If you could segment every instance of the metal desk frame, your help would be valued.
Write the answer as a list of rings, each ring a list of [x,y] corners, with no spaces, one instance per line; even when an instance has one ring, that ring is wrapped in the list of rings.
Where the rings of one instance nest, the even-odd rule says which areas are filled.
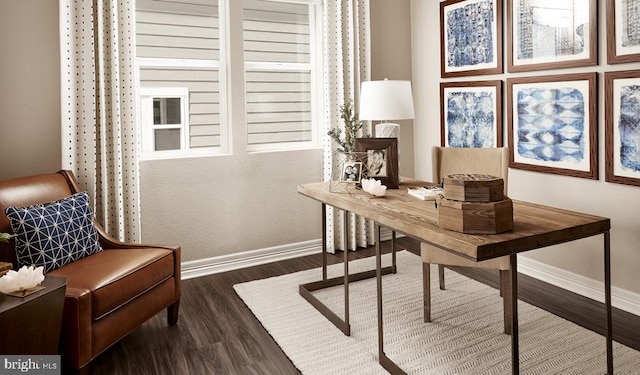
[[[396,263],[395,232],[393,232],[391,241],[392,255],[392,265],[384,268],[378,267],[374,270],[370,270],[353,274],[349,274],[348,248],[343,251],[344,255],[343,259],[344,271],[342,277],[327,278],[327,239],[326,216],[326,204],[322,204],[322,220],[323,224],[322,233],[322,280],[299,285],[299,294],[313,306],[331,322],[346,335],[350,336],[349,307],[349,283],[370,278],[377,277],[377,274],[384,275],[397,272]],[[344,286],[344,318],[340,317],[332,311],[311,293],[314,291],[343,284]],[[343,210],[344,224],[344,231],[348,234],[348,212]]]

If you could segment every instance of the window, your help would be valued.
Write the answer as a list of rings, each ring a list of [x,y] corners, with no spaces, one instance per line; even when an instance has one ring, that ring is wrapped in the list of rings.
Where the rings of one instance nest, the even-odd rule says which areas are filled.
[[[185,87],[181,88],[167,88],[141,89],[140,93],[141,123],[148,125],[143,128],[142,145],[143,153],[183,150],[188,149],[186,142],[189,138],[190,128],[185,120],[189,118],[188,105],[188,88]]]
[[[245,0],[243,14],[243,30],[246,83],[247,143],[257,149],[266,144],[271,148],[277,145],[287,147],[293,144],[314,144],[316,139],[314,119],[318,111],[312,104],[318,102],[315,69],[321,64],[316,64],[315,44],[316,30],[316,8],[313,4],[296,2],[265,0]]]
[[[315,103],[321,102],[316,83],[320,65],[316,61],[319,55],[313,51],[321,45],[316,40],[318,34],[319,0],[242,0],[242,7],[227,0],[136,0],[136,50],[140,89],[140,125],[143,148],[142,158],[168,157],[228,153],[230,149],[230,134],[246,134],[247,151],[314,147],[318,145],[319,112]],[[230,74],[245,75],[245,87],[233,87],[234,93],[243,90],[245,103],[235,103],[225,96],[229,91],[225,86]],[[244,105],[246,117],[244,122],[234,118],[232,130],[225,114],[240,105]],[[244,49],[244,62],[239,54],[230,53],[227,39],[231,44],[241,42]]]
[[[225,138],[226,130],[221,119],[221,96],[220,63],[221,51],[218,0],[182,0],[176,1],[154,0],[136,0],[136,50],[140,87],[140,124],[144,158],[224,153],[228,147]],[[157,111],[180,102],[180,124],[157,123]]]

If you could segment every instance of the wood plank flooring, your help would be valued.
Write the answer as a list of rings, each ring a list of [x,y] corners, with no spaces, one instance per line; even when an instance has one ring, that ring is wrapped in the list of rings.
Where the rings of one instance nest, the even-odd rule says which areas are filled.
[[[173,327],[166,326],[166,313],[159,314],[98,357],[92,364],[90,373],[100,375],[151,374],[155,375],[206,374],[224,375],[229,374],[272,374],[276,375],[299,374],[297,370],[232,289],[233,284],[291,273],[321,266],[321,254],[309,256],[183,281],[179,324]],[[534,304],[587,328],[600,332],[604,332],[604,309],[602,304],[519,274],[519,293],[522,300]],[[614,310],[614,339],[640,351],[640,317],[618,310]],[[498,280],[498,272],[465,269],[458,271],[496,288]],[[405,248],[417,254],[419,246],[411,239],[399,238],[397,248]],[[374,255],[374,250],[370,248],[349,253],[350,260]],[[334,256],[329,255],[329,263],[341,263],[342,252]]]

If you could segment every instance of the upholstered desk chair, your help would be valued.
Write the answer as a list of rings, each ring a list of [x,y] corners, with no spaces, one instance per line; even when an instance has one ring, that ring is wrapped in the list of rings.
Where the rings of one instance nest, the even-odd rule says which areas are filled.
[[[508,148],[460,148],[434,147],[432,151],[433,179],[434,183],[440,184],[444,176],[458,173],[485,174],[503,178],[504,182],[505,196],[507,195],[508,177]],[[426,243],[421,243],[421,255],[423,263],[424,301],[424,322],[431,322],[431,299],[430,264],[438,264],[440,290],[445,290],[444,265],[491,269],[496,269],[500,271],[500,293],[503,297],[504,311],[504,330],[506,334],[511,334],[510,303],[510,262],[508,256],[477,262],[472,261]]]

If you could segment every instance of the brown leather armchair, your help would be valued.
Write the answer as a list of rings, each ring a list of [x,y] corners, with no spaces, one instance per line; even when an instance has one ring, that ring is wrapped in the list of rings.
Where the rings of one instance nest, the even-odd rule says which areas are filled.
[[[177,324],[181,290],[180,267],[180,247],[123,243],[108,235],[99,224],[94,222],[103,251],[86,257],[49,272],[47,275],[66,277],[67,284],[59,352],[62,356],[63,367],[87,372],[91,360],[156,314],[166,308],[168,325]],[[0,181],[0,232],[11,232],[10,222],[4,213],[7,206],[24,206],[55,201],[69,196],[81,190],[73,174],[67,170],[53,174],[33,176]],[[0,252],[0,260],[17,264],[13,241]]]

